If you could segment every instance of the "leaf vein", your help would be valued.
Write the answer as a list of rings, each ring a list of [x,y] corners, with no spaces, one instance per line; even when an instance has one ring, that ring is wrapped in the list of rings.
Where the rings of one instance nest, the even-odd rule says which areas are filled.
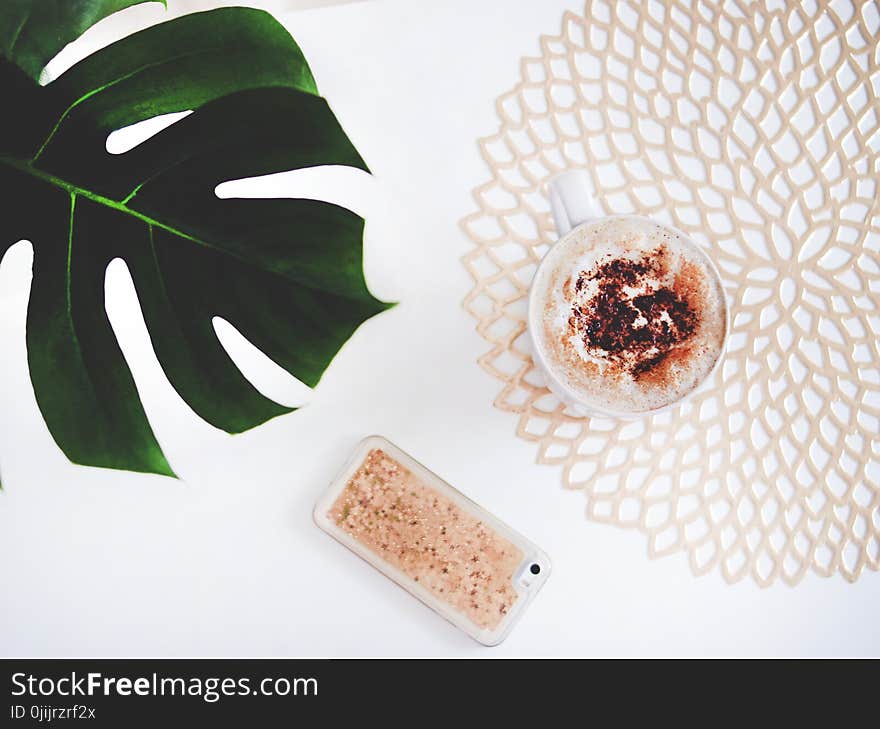
[[[27,24],[30,18],[30,13],[28,10],[25,14],[21,22],[16,29],[11,42],[8,48],[8,56],[12,58],[15,46],[19,39],[24,28]]]
[[[68,318],[73,332],[72,303],[72,294],[71,290],[72,272],[72,262],[73,232],[75,211],[76,199],[76,193],[70,191],[70,208],[68,230],[67,253],[66,270],[65,268],[66,279],[65,283],[66,287],[66,305]]]
[[[56,122],[49,134],[31,160],[32,164],[38,160],[54,137],[61,125],[73,110],[83,102],[108,89],[145,71],[187,58],[217,51],[217,48],[205,48],[183,53],[151,63],[145,64],[82,95],[67,107]]]
[[[231,257],[246,265],[254,267],[253,261],[227,249],[173,227],[125,205],[120,202],[78,186],[20,160],[7,157],[0,157],[0,163],[4,163],[12,167],[65,190],[70,194],[88,199],[96,203],[133,217],[145,223],[218,253]],[[344,293],[323,288],[306,281],[290,278],[268,268],[258,268],[265,273],[281,277],[311,290],[349,300],[361,300],[359,296],[351,296]]]

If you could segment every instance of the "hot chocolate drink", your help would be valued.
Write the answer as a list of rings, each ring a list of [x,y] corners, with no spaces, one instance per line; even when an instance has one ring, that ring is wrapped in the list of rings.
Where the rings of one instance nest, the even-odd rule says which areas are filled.
[[[533,335],[539,359],[571,398],[604,413],[642,413],[674,403],[694,389],[712,370],[722,351],[726,334],[726,305],[718,273],[697,246],[680,233],[645,218],[630,216],[601,219],[576,229],[550,250],[536,275],[531,296]]]

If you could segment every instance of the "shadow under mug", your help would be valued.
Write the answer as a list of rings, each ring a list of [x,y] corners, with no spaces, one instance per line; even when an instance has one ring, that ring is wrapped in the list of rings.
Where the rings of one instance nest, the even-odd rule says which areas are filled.
[[[536,286],[547,285],[548,276],[544,275],[545,269],[552,267],[561,251],[579,239],[581,229],[611,218],[626,218],[650,221],[654,225],[669,230],[686,243],[705,264],[716,281],[719,291],[723,291],[720,274],[714,262],[689,236],[674,228],[651,219],[636,215],[605,216],[598,212],[594,206],[588,174],[585,170],[572,170],[560,174],[549,180],[548,189],[553,217],[560,237],[538,265],[529,291],[528,310],[528,326],[534,361],[544,376],[547,388],[562,401],[572,413],[581,416],[621,419],[636,419],[656,414],[677,406],[695,393],[703,389],[718,367],[723,357],[730,329],[729,308],[726,299],[722,294],[724,325],[724,336],[721,349],[710,371],[690,390],[674,401],[650,410],[615,410],[597,405],[569,385],[550,360],[537,333],[543,322],[543,310],[538,312]]]

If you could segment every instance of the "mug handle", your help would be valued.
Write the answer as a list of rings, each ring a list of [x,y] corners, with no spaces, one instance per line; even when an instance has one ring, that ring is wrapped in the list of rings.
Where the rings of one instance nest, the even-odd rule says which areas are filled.
[[[578,169],[559,173],[549,180],[548,188],[551,210],[559,237],[563,236],[576,227],[588,221],[602,217],[602,213],[598,210],[592,191],[589,176],[586,170]]]

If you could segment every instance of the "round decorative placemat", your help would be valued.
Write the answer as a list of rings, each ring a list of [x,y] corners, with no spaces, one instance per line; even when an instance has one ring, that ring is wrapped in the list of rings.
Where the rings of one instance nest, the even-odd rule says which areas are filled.
[[[562,467],[564,485],[586,493],[588,519],[640,530],[647,537],[651,557],[685,550],[695,574],[718,569],[729,583],[750,575],[763,587],[779,579],[794,585],[809,571],[855,580],[865,568],[880,570],[880,53],[879,2],[760,2],[699,0],[695,2],[588,2],[583,15],[565,13],[560,36],[541,36],[541,56],[522,60],[522,81],[497,100],[499,132],[479,142],[492,178],[473,192],[479,209],[461,222],[476,247],[463,259],[476,284],[464,302],[491,348],[478,361],[504,384],[494,405],[519,415],[517,435],[538,445],[538,461]],[[527,293],[537,263],[555,239],[545,182],[565,169],[586,169],[599,207],[607,214],[636,213],[652,216],[685,231],[710,253],[720,268],[733,316],[728,349],[712,380],[675,410],[629,422],[576,417],[547,390],[532,361],[525,321]]]

